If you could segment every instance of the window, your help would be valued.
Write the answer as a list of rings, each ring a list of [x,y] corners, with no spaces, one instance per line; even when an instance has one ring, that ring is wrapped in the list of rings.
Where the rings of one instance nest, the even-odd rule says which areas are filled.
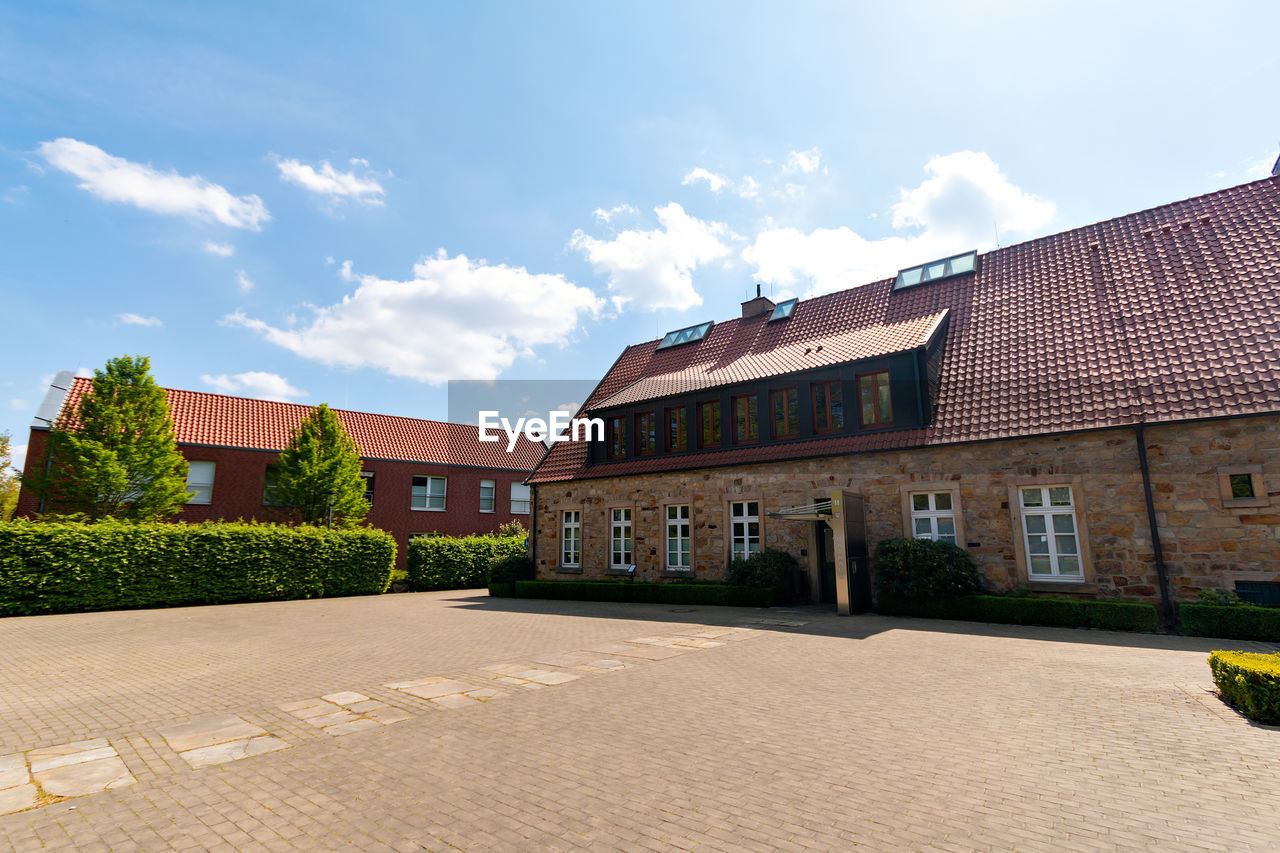
[[[622,458],[626,456],[627,445],[626,436],[626,424],[624,416],[615,416],[609,418],[606,423],[608,436],[608,458]]]
[[[859,401],[861,416],[861,422],[864,427],[891,425],[893,421],[889,375],[886,371],[859,376]]]
[[[187,504],[199,504],[206,505],[211,504],[211,500],[215,469],[215,463],[208,461],[190,461],[186,482],[188,494]]]
[[[645,412],[637,415],[636,420],[637,455],[652,455],[656,449],[656,416],[654,412]]]
[[[412,480],[411,509],[424,510],[442,511],[446,509],[447,478],[430,476],[414,476]]]
[[[1262,476],[1262,465],[1244,465],[1227,468],[1218,468],[1218,475],[1221,501],[1224,507],[1261,507],[1270,505],[1270,499]]]
[[[564,511],[562,515],[561,558],[561,565],[565,567],[576,567],[580,564],[581,542],[581,514],[579,510]]]
[[[666,506],[666,568],[671,571],[688,571],[692,569],[691,561],[690,506],[686,504]]]
[[[733,397],[734,425],[734,443],[750,443],[758,440],[758,398],[756,394]]]
[[[790,318],[794,312],[795,308],[798,303],[798,299],[794,298],[782,302],[776,305],[771,314],[768,322],[772,322]]]
[[[367,502],[372,506],[374,498],[374,486],[375,476],[374,472],[368,471],[362,471],[361,476],[364,481],[365,488],[364,497]]]
[[[1232,499],[1251,498],[1256,497],[1253,484],[1253,477],[1249,474],[1232,474],[1228,476],[1231,495]]]
[[[616,569],[625,569],[633,563],[632,527],[632,509],[628,507],[610,509],[611,533],[611,554],[610,567]]]
[[[770,391],[770,403],[772,415],[773,433],[774,439],[796,437],[800,433],[798,392],[795,387]]]
[[[671,452],[686,451],[688,441],[686,420],[688,415],[685,406],[666,409],[667,433],[667,450]]]
[[[811,387],[813,397],[814,419],[814,431],[818,433],[840,432],[844,428],[842,394],[842,383],[836,380],[832,381],[814,383]]]
[[[760,522],[758,501],[738,501],[730,503],[731,541],[731,559],[747,559],[760,551]]]
[[[706,322],[682,329],[673,331],[667,333],[655,349],[659,350],[682,344],[695,342],[700,340],[706,336],[713,324],[712,322]]]
[[[721,443],[720,401],[708,401],[699,404],[699,448],[706,448],[719,447]]]
[[[910,503],[911,537],[918,539],[925,539],[960,544],[957,540],[957,532],[953,494],[949,491],[942,492],[917,492],[909,494]]]
[[[511,514],[529,514],[530,510],[530,486],[525,484],[517,483],[511,483]]]
[[[900,271],[894,283],[894,290],[900,289],[961,274],[975,271],[977,267],[976,250],[906,269]]]
[[[1046,486],[1023,486],[1018,490],[1023,522],[1028,571],[1031,580],[1084,580],[1072,487],[1068,485],[1050,485]]]
[[[277,493],[277,481],[278,473],[276,465],[268,465],[265,470],[264,481],[263,506],[284,506],[282,498]]]
[[[480,480],[480,495],[479,500],[481,513],[493,513],[495,510],[496,498],[496,484],[494,480]]]

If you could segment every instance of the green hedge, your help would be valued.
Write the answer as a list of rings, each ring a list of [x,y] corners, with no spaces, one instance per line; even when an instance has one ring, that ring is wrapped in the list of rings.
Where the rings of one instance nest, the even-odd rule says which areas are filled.
[[[18,521],[0,524],[0,616],[381,593],[386,588],[395,559],[395,543],[388,533],[374,529],[338,530],[239,523],[207,523],[196,525],[162,523],[140,524],[112,521],[93,524]]]
[[[1238,709],[1248,718],[1260,723],[1272,725],[1280,724],[1280,655],[1251,653],[1236,651],[1213,651],[1209,658],[1209,666],[1224,701]]]
[[[1137,602],[1082,600],[1012,596],[973,595],[944,599],[907,600],[881,597],[876,604],[879,613],[1010,624],[1041,625],[1055,627],[1084,627],[1120,631],[1155,632],[1159,624],[1158,612],[1155,605]]]
[[[1280,642],[1280,608],[1243,605],[1227,606],[1199,603],[1187,603],[1179,605],[1179,613],[1184,635]]]
[[[523,555],[526,551],[523,538],[492,535],[478,535],[462,537],[418,537],[409,543],[408,554],[409,589],[416,591],[480,588],[487,585],[489,578],[489,568],[492,563],[505,557]]]
[[[490,586],[490,595],[525,598],[694,605],[716,605],[750,607],[770,607],[774,600],[774,590],[723,584],[609,582],[605,581],[518,581],[513,584],[497,583]]]

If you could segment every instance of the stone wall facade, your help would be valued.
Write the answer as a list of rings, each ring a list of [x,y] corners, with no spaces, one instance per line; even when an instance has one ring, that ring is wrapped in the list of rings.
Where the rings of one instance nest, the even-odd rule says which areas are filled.
[[[1034,592],[1158,601],[1159,592],[1134,430],[1122,428],[1043,437],[546,484],[535,486],[535,560],[539,578],[589,578],[609,575],[610,509],[632,507],[636,573],[646,581],[665,577],[663,507],[669,503],[690,503],[694,577],[722,579],[728,563],[728,505],[731,500],[760,500],[763,547],[789,551],[809,571],[812,591],[818,589],[814,522],[767,519],[767,513],[824,499],[835,488],[864,495],[869,549],[882,539],[910,535],[903,496],[912,490],[951,491],[958,505],[961,542],[977,562],[989,588],[1001,591],[1027,587]],[[1191,601],[1204,589],[1232,589],[1236,580],[1280,581],[1280,415],[1146,427],[1146,438],[1154,504],[1173,596]],[[1017,494],[1022,485],[1072,484],[1084,561],[1084,582],[1028,582]],[[571,570],[559,565],[562,512],[581,510],[581,561]],[[1223,499],[1227,474],[1252,474],[1257,496],[1251,500]]]

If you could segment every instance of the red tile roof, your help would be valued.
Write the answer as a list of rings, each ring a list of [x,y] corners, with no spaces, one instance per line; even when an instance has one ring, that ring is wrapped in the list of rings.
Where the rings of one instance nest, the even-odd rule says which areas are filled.
[[[655,341],[627,347],[586,404],[588,408],[627,399],[628,388],[686,390],[666,377],[708,375],[707,364],[756,364],[769,346],[795,370],[813,366],[796,353],[838,335],[850,340],[901,331],[900,344],[946,312],[948,317],[934,419],[928,427],[588,465],[583,443],[556,444],[529,480],[544,482],[1048,434],[1136,424],[1280,412],[1280,179],[1269,178],[982,254],[979,272],[893,292],[891,279],[799,302],[792,319],[766,325],[756,318],[718,323],[704,341],[655,353]],[[739,381],[738,374],[720,371],[725,383]]]
[[[397,460],[522,471],[532,470],[544,454],[544,447],[521,436],[512,453],[507,454],[505,436],[500,443],[479,442],[477,426],[335,409],[335,413],[357,445],[363,458]],[[179,443],[282,451],[299,422],[315,408],[311,406],[173,389],[165,389]],[[90,389],[92,380],[77,377],[63,407],[63,413],[74,412],[82,395]]]

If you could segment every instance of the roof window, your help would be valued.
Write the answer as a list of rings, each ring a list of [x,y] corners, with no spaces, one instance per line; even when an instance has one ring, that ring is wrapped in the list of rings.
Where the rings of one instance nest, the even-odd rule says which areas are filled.
[[[893,287],[894,290],[901,289],[966,273],[974,272],[977,267],[976,250],[902,270],[898,274]]]
[[[660,350],[684,344],[698,341],[704,338],[712,326],[713,322],[709,321],[700,324],[669,332],[663,338],[656,349]]]
[[[799,300],[794,298],[782,302],[775,306],[769,319],[770,322],[787,319],[791,317]]]

